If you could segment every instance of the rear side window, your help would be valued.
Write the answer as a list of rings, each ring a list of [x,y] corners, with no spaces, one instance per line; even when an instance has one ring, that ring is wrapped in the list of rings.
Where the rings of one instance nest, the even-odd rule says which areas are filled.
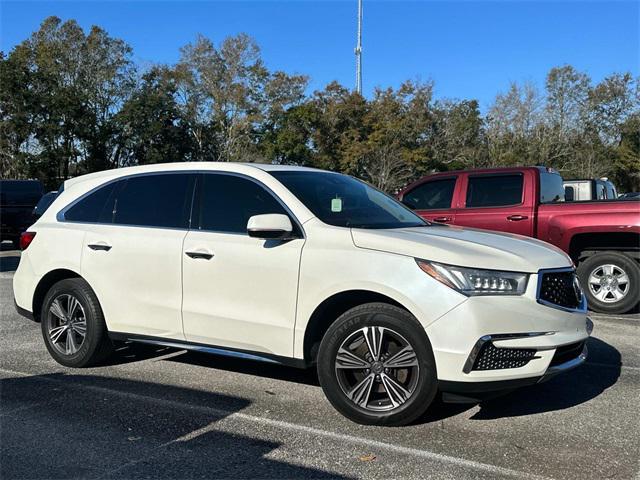
[[[113,210],[114,195],[113,194],[116,186],[116,182],[112,182],[90,193],[68,208],[64,214],[64,219],[68,221],[92,223],[111,223]]]
[[[196,175],[185,173],[170,173],[166,174],[143,175],[131,177],[122,181],[122,185],[118,191],[115,206],[114,223],[122,225],[145,226],[167,228],[188,228],[192,197],[192,188]]]
[[[490,207],[516,205],[522,203],[523,177],[521,174],[509,175],[481,176],[469,177],[466,204],[466,208],[475,207]]]
[[[420,210],[437,209],[446,209],[451,208],[451,205],[456,182],[456,178],[449,178],[445,179],[430,181],[418,186],[403,196],[403,203],[411,208]]]
[[[218,232],[247,234],[247,222],[251,216],[262,214],[283,214],[288,215],[286,211],[270,192],[255,182],[238,176],[219,174],[204,174],[200,196],[200,229]]]
[[[544,172],[540,172],[540,203],[554,203],[566,201],[573,201],[574,197],[574,189],[570,186],[564,187],[562,178],[558,173]],[[571,195],[571,200],[570,198],[566,195]]]

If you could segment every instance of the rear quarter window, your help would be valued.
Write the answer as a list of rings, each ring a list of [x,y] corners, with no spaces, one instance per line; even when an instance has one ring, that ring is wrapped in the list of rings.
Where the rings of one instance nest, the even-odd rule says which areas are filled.
[[[65,210],[63,216],[66,221],[90,223],[111,223],[112,217],[114,197],[114,191],[118,182],[112,182],[97,189],[81,198]]]
[[[553,203],[562,202],[566,200],[573,201],[575,197],[575,189],[571,186],[564,187],[563,180],[559,174],[547,172],[540,172],[540,188],[539,203]],[[566,197],[570,195],[570,199]]]

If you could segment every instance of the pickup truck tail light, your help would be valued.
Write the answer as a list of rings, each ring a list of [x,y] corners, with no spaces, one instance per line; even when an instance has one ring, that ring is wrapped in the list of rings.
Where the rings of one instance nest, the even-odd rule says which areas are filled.
[[[19,244],[19,246],[22,251],[26,250],[36,236],[36,232],[23,232],[20,237]]]

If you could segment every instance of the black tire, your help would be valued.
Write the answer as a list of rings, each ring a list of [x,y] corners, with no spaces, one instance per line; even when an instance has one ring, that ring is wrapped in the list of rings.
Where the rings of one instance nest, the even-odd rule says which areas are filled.
[[[607,251],[594,254],[578,264],[577,272],[583,289],[587,297],[588,305],[591,310],[602,313],[623,314],[633,310],[638,304],[640,297],[640,267],[636,261],[623,253],[612,251]],[[623,297],[616,301],[603,301],[595,295],[601,292],[597,286],[592,287],[589,281],[590,275],[594,272],[598,272],[600,267],[605,265],[612,265],[625,272],[628,277],[628,283],[626,292]]]
[[[97,365],[105,361],[113,351],[113,346],[109,338],[102,310],[95,294],[87,282],[80,278],[72,278],[59,281],[50,288],[45,297],[41,312],[41,328],[46,347],[54,360],[64,366],[79,368]],[[51,313],[52,305],[56,300],[60,303],[72,296],[80,304],[85,323],[85,335],[80,344],[76,341],[77,351],[70,353],[61,352],[62,346],[52,340],[50,332],[53,322],[59,322],[59,317]],[[78,334],[73,338],[81,338]],[[66,335],[70,334],[67,330]]]
[[[342,414],[355,422],[368,425],[401,426],[412,422],[424,413],[433,400],[437,392],[437,373],[431,345],[423,328],[409,312],[395,306],[383,303],[369,303],[351,309],[343,314],[333,323],[324,336],[319,348],[317,363],[319,381],[328,400]],[[415,353],[417,368],[412,393],[405,402],[386,411],[373,411],[355,403],[348,397],[340,383],[339,374],[336,368],[336,358],[342,343],[355,336],[362,328],[371,326],[387,328],[393,338],[401,338],[408,343]],[[388,392],[382,383],[372,384],[370,392],[375,388],[384,392]],[[364,376],[373,372],[372,368],[368,370],[357,370],[358,374]],[[387,341],[388,348],[392,348],[391,342]]]

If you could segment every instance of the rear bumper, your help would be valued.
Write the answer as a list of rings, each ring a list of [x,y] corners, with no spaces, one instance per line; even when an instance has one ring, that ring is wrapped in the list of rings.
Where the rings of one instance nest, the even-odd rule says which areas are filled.
[[[14,297],[14,305],[16,310],[19,315],[32,321],[36,321],[34,317],[33,313],[19,306]]]
[[[475,403],[502,395],[522,387],[529,386],[544,382],[560,374],[573,369],[581,365],[586,361],[588,354],[588,350],[585,344],[580,354],[576,357],[555,365],[549,367],[544,374],[540,376],[498,381],[474,382],[462,382],[441,380],[438,382],[439,390],[442,392],[444,401],[450,403]]]

